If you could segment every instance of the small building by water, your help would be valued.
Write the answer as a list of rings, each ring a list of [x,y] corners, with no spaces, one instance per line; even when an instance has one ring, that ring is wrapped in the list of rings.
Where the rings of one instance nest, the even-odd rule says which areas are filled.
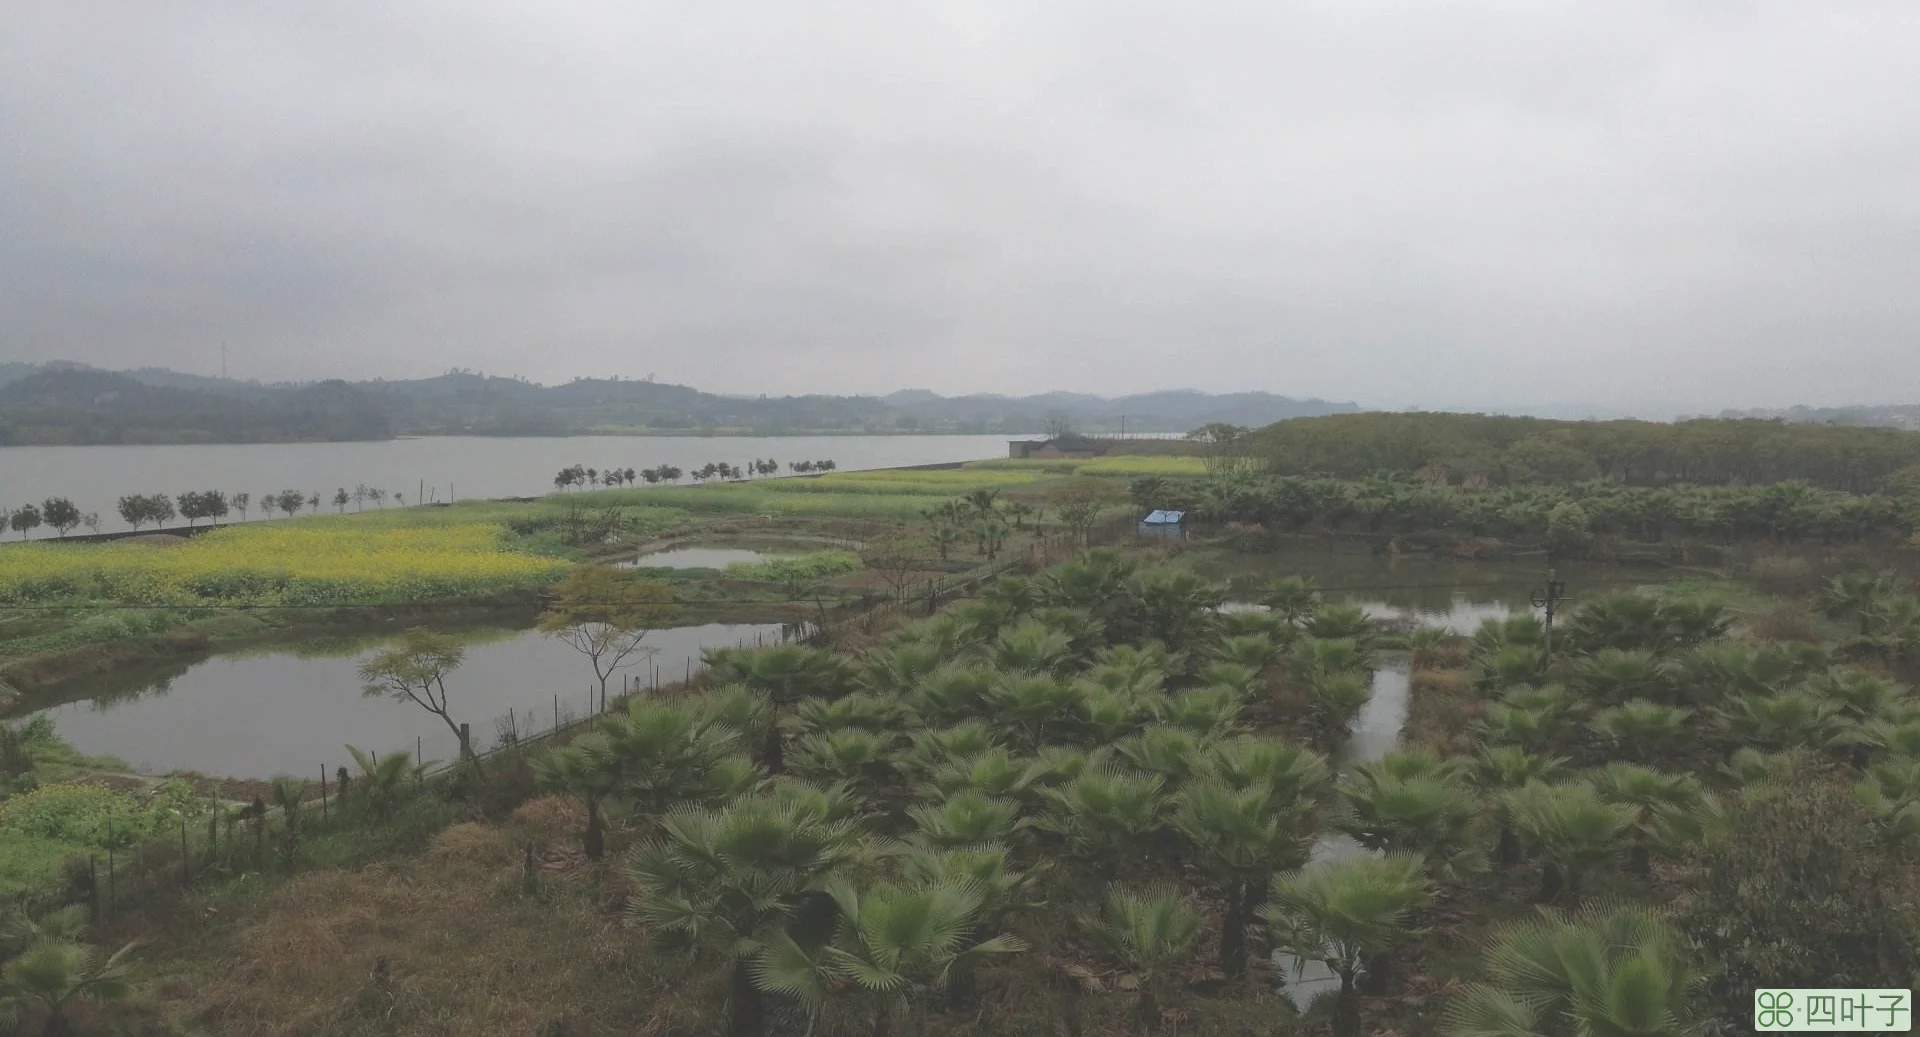
[[[1014,459],[1085,459],[1097,457],[1107,452],[1105,447],[1094,440],[1074,435],[1067,435],[1043,440],[1019,440],[1009,441],[1009,458]]]
[[[1138,535],[1166,537],[1178,539],[1184,535],[1181,523],[1185,512],[1168,510],[1155,510],[1142,519],[1138,525]]]

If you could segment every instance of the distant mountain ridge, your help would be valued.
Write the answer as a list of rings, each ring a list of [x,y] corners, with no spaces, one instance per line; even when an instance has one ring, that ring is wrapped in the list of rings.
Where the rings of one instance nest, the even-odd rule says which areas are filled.
[[[1759,418],[1783,420],[1788,422],[1850,425],[1868,427],[1892,427],[1912,430],[1920,429],[1920,405],[1867,405],[1832,407],[1812,407],[1803,405],[1786,408],[1723,411],[1720,416],[1724,418]]]
[[[425,379],[273,384],[188,374],[157,367],[114,372],[66,362],[0,362],[0,444],[150,442],[261,442],[388,438],[394,435],[556,435],[601,432],[801,434],[806,433],[1029,433],[1064,425],[1082,432],[1179,433],[1216,421],[1258,427],[1284,418],[1355,412],[1356,404],[1251,392],[1216,395],[1187,389],[1111,398],[1060,391],[1024,397],[984,394],[947,397],[920,388],[883,395],[732,396],[709,393],[686,386],[629,379],[580,379],[554,386],[460,370]]]

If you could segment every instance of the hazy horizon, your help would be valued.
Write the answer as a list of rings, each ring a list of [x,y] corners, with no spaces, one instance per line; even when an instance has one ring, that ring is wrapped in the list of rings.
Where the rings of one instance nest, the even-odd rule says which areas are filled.
[[[0,14],[0,358],[218,373],[263,380],[415,378],[464,367],[552,383],[578,375],[647,377],[730,394],[1042,393],[1052,386],[1110,397],[1179,386],[1354,401],[1364,407],[1670,413],[1910,401],[1920,301],[1904,284],[1919,258],[1920,7],[1880,0],[1841,5],[1479,0],[1432,9],[1356,2],[1211,0],[1189,5],[684,5],[419,0],[369,8],[24,0]]]

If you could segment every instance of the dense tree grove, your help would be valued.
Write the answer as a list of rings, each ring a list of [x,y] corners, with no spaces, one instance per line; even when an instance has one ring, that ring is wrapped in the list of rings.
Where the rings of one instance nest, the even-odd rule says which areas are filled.
[[[1920,514],[1920,498],[1851,494],[1793,481],[1761,486],[1677,486],[1658,488],[1597,481],[1554,486],[1532,485],[1481,489],[1430,485],[1407,477],[1374,477],[1356,481],[1330,477],[1281,476],[1182,480],[1157,477],[1135,481],[1132,494],[1139,507],[1187,510],[1203,521],[1258,523],[1282,529],[1341,529],[1383,533],[1411,533],[1445,529],[1472,536],[1553,540],[1572,547],[1594,533],[1654,542],[1678,535],[1712,540],[1758,537],[1852,542],[1878,532],[1910,532]]]
[[[1920,463],[1920,435],[1892,429],[1783,423],[1778,421],[1701,419],[1671,423],[1631,421],[1580,422],[1472,414],[1378,412],[1292,419],[1252,432],[1239,441],[1240,450],[1275,474],[1361,478],[1381,473],[1414,474],[1456,485],[1561,484],[1604,478],[1631,486],[1757,484],[1796,480],[1826,489],[1865,494],[1883,489],[1889,477]]]

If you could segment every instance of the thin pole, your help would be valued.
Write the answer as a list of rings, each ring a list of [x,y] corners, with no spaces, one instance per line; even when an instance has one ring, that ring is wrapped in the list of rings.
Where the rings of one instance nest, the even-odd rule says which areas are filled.
[[[560,729],[560,719],[558,699],[557,693],[553,693],[553,711],[554,731],[557,736]]]
[[[322,765],[320,782],[322,791],[322,808],[323,822],[326,821],[328,814],[328,774],[326,765]]]

